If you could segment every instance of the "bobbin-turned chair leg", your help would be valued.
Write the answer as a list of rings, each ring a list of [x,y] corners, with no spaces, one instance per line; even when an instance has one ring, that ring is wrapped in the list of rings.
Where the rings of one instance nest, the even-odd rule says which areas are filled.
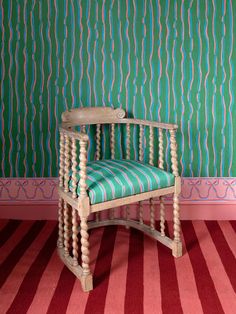
[[[57,247],[59,248],[63,248],[64,238],[63,239],[64,234],[63,217],[63,200],[60,196],[59,201],[58,206],[59,204],[58,211],[58,234]]]
[[[160,202],[160,226],[161,236],[163,236],[164,238],[165,234],[165,207],[163,197],[161,197],[159,198]]]
[[[83,291],[89,291],[93,289],[93,278],[90,270],[89,263],[90,262],[89,255],[89,239],[88,228],[87,217],[80,216],[80,224],[81,244],[81,263],[82,269],[81,284]]]
[[[174,239],[172,245],[172,254],[174,257],[178,257],[182,256],[182,243],[180,237],[180,228],[179,209],[179,199],[178,194],[174,194],[173,201],[173,212],[174,230]]]

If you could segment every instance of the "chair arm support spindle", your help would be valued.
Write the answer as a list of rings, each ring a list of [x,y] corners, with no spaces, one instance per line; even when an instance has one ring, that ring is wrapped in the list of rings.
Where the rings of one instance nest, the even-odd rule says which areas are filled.
[[[68,135],[65,135],[65,149],[64,153],[65,157],[64,168],[64,192],[69,192],[69,186],[68,186],[70,178],[69,176],[70,166],[70,139]]]
[[[115,159],[115,125],[113,122],[111,125],[111,158],[114,159]]]
[[[96,126],[96,160],[99,160],[101,156],[100,157],[101,147],[101,126],[102,125],[98,124]]]
[[[62,188],[64,184],[64,157],[65,159],[64,152],[64,148],[65,142],[64,135],[61,131],[60,133],[60,157],[59,161],[60,159],[59,170],[59,187],[61,187]]]
[[[85,134],[86,132],[86,126],[85,125],[81,125],[81,133]]]
[[[154,164],[153,159],[154,161],[154,135],[153,131],[154,131],[153,127],[150,126],[149,129],[150,127],[150,134],[149,139],[150,143],[149,144],[150,148],[149,153],[149,164],[153,166]]]
[[[139,134],[139,161],[143,161],[144,157],[143,146],[143,139],[144,129],[143,125],[140,125]]]
[[[72,138],[72,197],[73,199],[77,198],[77,193],[76,188],[77,190],[77,180],[76,176],[77,168],[77,153],[76,142],[75,138]]]
[[[82,140],[80,140],[80,155],[79,157],[80,161],[79,165],[80,169],[79,175],[80,175],[79,187],[80,185],[80,199],[85,199],[83,198],[87,197],[87,183],[86,185],[87,173],[86,165],[87,161],[87,142]]]
[[[177,177],[179,176],[178,169],[177,152],[177,146],[175,136],[175,130],[169,130],[170,134],[170,141],[171,157],[171,165],[172,171],[175,177]]]
[[[126,125],[126,159],[130,159],[130,125],[128,122]]]
[[[158,166],[160,169],[164,169],[164,154],[163,139],[163,130],[161,129],[157,130],[159,131],[159,155]]]

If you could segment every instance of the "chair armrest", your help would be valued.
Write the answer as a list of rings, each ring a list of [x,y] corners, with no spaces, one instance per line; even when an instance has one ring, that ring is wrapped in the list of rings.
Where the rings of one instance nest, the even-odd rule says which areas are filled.
[[[125,118],[118,123],[124,123],[135,124],[140,125],[153,127],[163,129],[170,130],[174,130],[178,129],[178,125],[176,124],[167,123],[163,123],[152,121],[138,119],[134,119],[130,118],[131,119]]]
[[[73,128],[69,127],[61,127],[63,126],[59,127],[59,131],[63,133],[65,135],[70,136],[68,137],[73,138],[78,140],[87,141],[85,142],[89,141],[89,138],[87,134],[80,132],[74,130]]]
[[[65,193],[69,192],[69,188],[70,172],[72,169],[71,181],[72,179],[72,198],[75,199],[79,198],[79,201],[81,201],[88,197],[87,194],[87,184],[86,186],[87,171],[86,167],[87,161],[87,146],[89,139],[88,135],[84,133],[76,131],[73,129],[65,126],[59,128],[60,134],[60,166],[59,175],[60,173],[59,182],[59,186],[63,188]],[[79,181],[80,193],[78,196],[77,191],[77,164],[78,166],[77,158],[79,158],[79,166],[80,170],[79,173],[80,177]],[[76,140],[78,140],[80,145],[79,154],[77,153]]]

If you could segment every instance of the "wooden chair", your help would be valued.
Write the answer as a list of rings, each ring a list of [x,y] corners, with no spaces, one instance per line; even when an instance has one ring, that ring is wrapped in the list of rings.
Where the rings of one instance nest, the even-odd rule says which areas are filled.
[[[58,218],[59,222],[58,251],[60,257],[67,267],[80,279],[83,291],[89,291],[93,289],[93,282],[89,264],[89,236],[88,229],[102,226],[119,225],[135,228],[157,240],[172,250],[173,256],[178,257],[182,255],[182,246],[180,235],[179,203],[178,198],[181,188],[177,162],[177,149],[175,137],[177,125],[126,118],[124,110],[105,107],[71,109],[62,114],[62,124],[60,128],[60,159],[59,182],[59,205]],[[173,193],[173,239],[165,235],[165,216],[164,205],[162,196]],[[164,171],[164,143],[170,146],[171,172]],[[160,231],[156,230],[154,198],[160,199]],[[150,221],[147,225],[144,221],[142,201],[149,199],[150,204]],[[137,217],[133,218],[130,214],[129,203],[138,203]],[[125,205],[125,215],[118,215],[116,208]],[[101,220],[100,211],[109,210],[108,218]],[[78,236],[79,232],[81,239],[81,265],[79,265],[79,249]],[[154,146],[159,149],[158,160],[155,167],[154,152]],[[88,151],[91,152],[92,157],[88,160]],[[110,148],[108,152],[104,152],[106,147]],[[139,148],[134,150],[135,143]],[[122,157],[122,147],[125,152]],[[108,133],[106,137],[102,132]]]

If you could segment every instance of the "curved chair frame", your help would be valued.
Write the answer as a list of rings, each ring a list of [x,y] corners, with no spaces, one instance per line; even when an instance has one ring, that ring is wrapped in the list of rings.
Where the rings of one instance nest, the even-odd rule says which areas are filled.
[[[92,276],[89,265],[89,238],[88,229],[104,226],[113,225],[121,225],[138,229],[160,242],[172,250],[173,256],[178,257],[182,255],[182,245],[180,237],[179,199],[179,195],[181,187],[177,161],[177,147],[175,137],[175,133],[178,126],[174,124],[167,124],[143,120],[125,118],[125,110],[102,107],[90,108],[85,108],[73,109],[62,114],[62,124],[60,128],[60,159],[59,182],[59,202],[58,219],[59,223],[58,244],[57,242],[59,256],[68,268],[80,279],[83,291],[89,291],[93,289],[93,283]],[[139,160],[142,161],[144,156],[143,147],[143,131],[144,127],[149,127],[149,164],[153,166],[154,152],[154,128],[158,128],[159,155],[158,166],[162,170],[164,166],[163,130],[169,131],[170,139],[171,166],[175,179],[175,184],[169,187],[138,194],[92,205],[87,192],[86,178],[87,149],[89,138],[85,131],[85,125],[96,125],[96,159],[100,160],[101,140],[101,124],[110,124],[111,130],[110,144],[111,152],[111,158],[114,159],[115,153],[115,124],[126,124],[126,159],[130,159],[130,124],[139,125]],[[163,196],[173,193],[173,206],[174,238],[172,239],[165,235],[165,216]],[[155,211],[153,199],[158,196],[160,200],[160,231],[155,230]],[[150,225],[145,224],[143,220],[143,214],[142,201],[150,198]],[[129,218],[129,204],[139,202],[138,220]],[[115,218],[114,213],[114,207],[126,205],[126,217]],[[108,209],[110,210],[110,218],[102,221],[99,217],[99,212]],[[81,236],[81,265],[79,265],[78,258],[78,235],[79,231]],[[80,169],[80,178],[79,182],[80,194],[77,196],[77,183],[76,172],[78,164]],[[91,213],[96,213],[96,219],[88,222],[88,218]],[[72,190],[70,191],[68,186],[70,178],[70,171],[72,171]],[[76,140],[79,142],[79,154],[77,154]],[[75,126],[80,126],[80,133],[75,130]]]

